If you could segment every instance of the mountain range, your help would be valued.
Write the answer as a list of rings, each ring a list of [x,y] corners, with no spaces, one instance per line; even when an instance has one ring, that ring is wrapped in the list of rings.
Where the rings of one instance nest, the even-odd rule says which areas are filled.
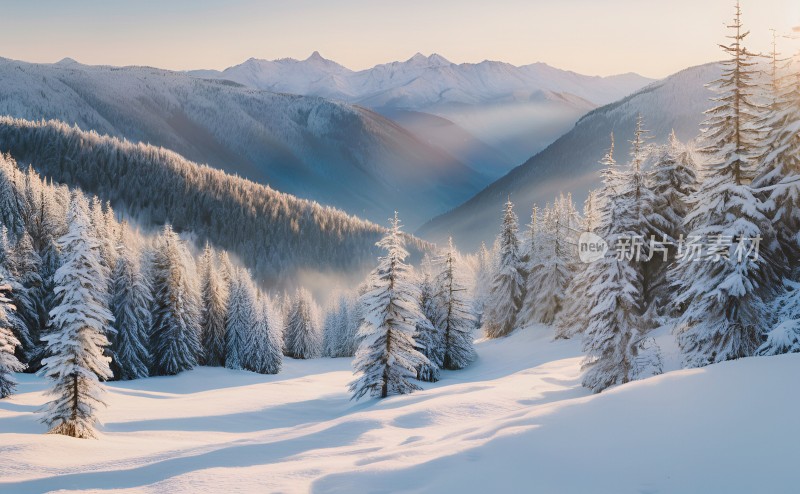
[[[115,137],[162,146],[189,158],[273,187],[282,192],[334,206],[382,224],[398,209],[409,228],[417,227],[433,215],[445,211],[466,200],[488,183],[489,179],[390,120],[369,109],[317,97],[283,94],[249,88],[232,81],[201,79],[184,73],[145,67],[86,66],[68,59],[55,64],[36,64],[0,59],[0,115],[36,120],[53,119]]]
[[[251,59],[222,71],[204,70],[190,72],[201,77],[226,79],[254,88],[278,92],[316,96],[356,104],[392,117],[399,110],[429,113],[451,121],[473,136],[477,142],[460,147],[448,142],[441,144],[450,154],[464,156],[466,164],[473,164],[469,154],[462,151],[467,147],[500,149],[494,159],[494,168],[475,166],[493,178],[497,178],[550,143],[569,129],[581,115],[597,106],[615,101],[647,85],[653,80],[631,73],[608,77],[587,76],[555,68],[543,63],[518,66],[496,61],[456,64],[435,53],[427,57],[419,53],[407,60],[377,65],[365,70],[353,71],[315,52],[305,60],[290,59],[268,60]],[[418,128],[412,125],[408,128],[413,132]]]

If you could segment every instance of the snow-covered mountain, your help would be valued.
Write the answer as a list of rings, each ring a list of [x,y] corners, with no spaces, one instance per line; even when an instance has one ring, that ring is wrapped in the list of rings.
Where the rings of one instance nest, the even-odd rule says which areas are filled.
[[[641,113],[654,142],[664,142],[673,128],[681,140],[692,140],[697,136],[704,111],[713,105],[709,100],[714,94],[704,85],[718,78],[720,71],[719,64],[708,64],[687,69],[649,86],[630,96],[595,110],[582,117],[571,131],[454,210],[432,220],[419,230],[417,234],[432,240],[443,239],[452,234],[461,247],[475,248],[483,241],[491,242],[498,230],[503,204],[509,196],[516,205],[519,217],[527,222],[533,204],[543,205],[551,201],[561,192],[572,192],[577,202],[583,201],[589,190],[599,185],[601,168],[598,162],[608,148],[612,131],[616,137],[616,156],[618,161],[624,161],[627,157],[637,114]]]
[[[29,119],[55,119],[103,134],[164,146],[196,162],[205,163],[273,187],[281,191],[334,206],[382,224],[396,209],[409,227],[419,226],[423,221],[466,200],[487,183],[487,179],[437,147],[430,145],[395,123],[368,109],[314,97],[287,95],[249,88],[231,81],[202,79],[183,73],[143,67],[84,66],[68,58],[56,64],[36,64],[0,59],[0,114]]]
[[[543,63],[537,63],[518,67],[504,62],[490,61],[456,64],[437,54],[426,57],[418,53],[407,60],[378,65],[367,70],[353,71],[314,52],[308,59],[250,60],[222,71],[193,71],[194,75],[231,80],[251,87],[273,91],[326,97],[358,104],[380,112],[400,109],[428,112],[450,119],[492,146],[500,148],[518,162],[544,147],[566,131],[582,114],[598,105],[609,103],[636,91],[653,81],[636,74],[626,74],[609,77],[592,77],[558,69]]]

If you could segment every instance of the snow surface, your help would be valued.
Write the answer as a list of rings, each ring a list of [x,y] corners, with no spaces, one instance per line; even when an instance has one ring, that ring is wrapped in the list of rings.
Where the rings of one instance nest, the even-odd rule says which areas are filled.
[[[580,386],[580,356],[577,341],[552,341],[552,330],[544,326],[531,326],[504,339],[477,342],[478,360],[465,371],[443,372],[441,381],[411,395],[352,403],[345,387],[351,376],[349,359],[286,360],[282,374],[268,376],[216,368],[200,368],[180,375],[111,384],[99,440],[81,440],[46,434],[35,412],[45,402],[43,378],[20,374],[19,394],[0,402],[0,492],[35,493],[61,489],[68,492],[238,492],[650,492],[795,492],[800,433],[794,424],[800,398],[792,378],[800,373],[800,354],[752,358],[697,369],[676,371],[593,395]]]

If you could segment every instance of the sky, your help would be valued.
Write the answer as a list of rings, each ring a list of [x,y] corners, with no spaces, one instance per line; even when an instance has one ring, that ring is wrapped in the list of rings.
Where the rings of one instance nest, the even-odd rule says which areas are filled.
[[[408,59],[415,53],[438,53],[456,63],[501,60],[517,65],[540,62],[590,75],[608,75],[635,71],[649,77],[663,77],[687,67],[723,58],[717,43],[724,42],[725,26],[733,15],[733,0],[392,0],[141,0],[124,2],[119,0],[0,0],[0,57],[35,62],[55,62],[68,56],[86,64],[145,65],[177,70],[200,69],[224,69],[250,58],[271,59],[287,57],[306,59],[314,50],[356,71],[380,63]],[[742,0],[744,21],[752,33],[747,44],[753,52],[769,50],[772,27],[785,34],[800,24],[800,0]],[[787,53],[797,49],[800,42],[782,39]]]

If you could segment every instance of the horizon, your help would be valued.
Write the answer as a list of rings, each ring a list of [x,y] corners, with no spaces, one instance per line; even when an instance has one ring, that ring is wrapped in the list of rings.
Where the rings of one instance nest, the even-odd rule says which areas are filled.
[[[10,4],[4,11],[7,25],[0,33],[3,57],[33,63],[54,63],[67,57],[86,65],[149,66],[172,70],[223,70],[252,58],[262,60],[305,59],[315,51],[355,72],[384,63],[409,60],[415,53],[437,53],[455,64],[497,61],[519,66],[539,63],[589,76],[606,76],[634,73],[657,80],[691,66],[714,62],[723,57],[718,44],[727,29],[721,19],[733,18],[733,6],[731,0],[710,0],[699,6],[688,0],[680,0],[667,4],[613,0],[599,4],[586,0],[559,2],[505,0],[488,8],[479,3],[448,0],[431,5],[415,1],[401,9],[388,5],[349,0],[335,5],[309,0],[288,5],[248,0],[228,2],[179,0],[165,5],[149,0],[131,5],[109,5],[97,0],[84,0],[67,4],[50,0],[28,4]],[[748,45],[756,53],[770,50],[772,28],[784,37],[797,32],[800,25],[800,5],[789,0],[742,1],[744,24],[751,32]],[[780,50],[786,55],[795,53],[798,43],[782,38]],[[631,38],[639,43],[632,50]],[[673,34],[680,25],[680,35]]]

